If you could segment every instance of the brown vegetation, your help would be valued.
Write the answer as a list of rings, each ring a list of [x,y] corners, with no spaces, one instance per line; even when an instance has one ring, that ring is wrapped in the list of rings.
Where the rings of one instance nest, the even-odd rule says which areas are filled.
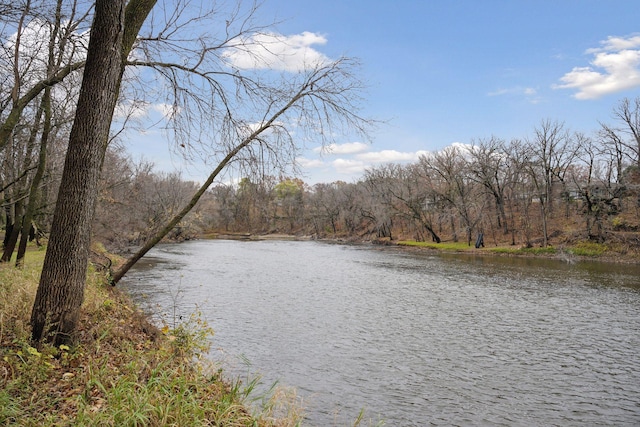
[[[36,289],[38,272],[42,264],[44,251],[34,249],[22,270],[0,265],[0,425],[92,426],[97,425],[212,425],[245,426],[293,426],[302,418],[301,412],[293,393],[283,390],[265,397],[268,403],[252,412],[248,400],[252,385],[224,379],[218,367],[201,356],[207,352],[212,336],[211,331],[196,315],[182,325],[158,327],[149,323],[148,318],[136,308],[126,295],[105,283],[103,272],[90,272],[87,291],[73,345],[56,347],[44,343],[35,348],[30,340],[29,315]]]

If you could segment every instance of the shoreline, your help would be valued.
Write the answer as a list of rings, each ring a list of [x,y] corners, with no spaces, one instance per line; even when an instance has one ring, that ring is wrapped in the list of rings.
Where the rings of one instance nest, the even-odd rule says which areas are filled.
[[[272,234],[230,233],[207,233],[200,238],[204,240],[214,239],[233,240],[260,241],[272,240],[293,241],[315,241],[340,244],[353,245],[369,244],[375,246],[384,246],[400,248],[404,250],[431,251],[435,253],[453,253],[463,255],[502,257],[532,257],[554,259],[569,262],[597,262],[615,264],[621,264],[640,265],[640,253],[624,253],[613,251],[605,244],[586,242],[587,247],[594,245],[597,249],[586,250],[580,246],[585,246],[585,242],[576,242],[576,244],[549,245],[545,248],[539,247],[526,248],[521,246],[512,246],[507,244],[478,248],[461,243],[444,242],[440,243],[420,242],[409,240],[374,239],[372,240],[341,238],[318,238],[314,236],[276,233]]]

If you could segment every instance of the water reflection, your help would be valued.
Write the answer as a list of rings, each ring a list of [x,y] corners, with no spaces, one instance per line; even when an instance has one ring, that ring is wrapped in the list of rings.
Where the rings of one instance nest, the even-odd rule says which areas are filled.
[[[347,425],[364,406],[372,419],[384,418],[389,425],[640,425],[640,293],[637,267],[502,257],[490,258],[430,254],[357,246],[326,245],[314,242],[258,242],[204,241],[163,246],[152,253],[152,268],[143,267],[131,273],[124,283],[159,311],[177,307],[188,314],[198,305],[216,331],[214,357],[224,359],[229,371],[243,376],[248,370],[261,372],[267,383],[277,380],[296,387],[309,405],[309,425]],[[250,360],[251,368],[241,361]]]

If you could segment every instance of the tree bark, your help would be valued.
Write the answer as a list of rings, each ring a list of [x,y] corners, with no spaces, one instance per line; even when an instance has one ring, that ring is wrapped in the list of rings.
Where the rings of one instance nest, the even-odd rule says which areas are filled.
[[[97,197],[98,181],[108,139],[110,126],[118,95],[123,66],[122,53],[122,43],[124,31],[125,0],[97,0],[83,79],[78,101],[76,117],[71,131],[68,150],[53,220],[49,244],[31,317],[32,339],[37,342],[43,339],[56,345],[69,342],[76,327],[83,301],[92,222]]]

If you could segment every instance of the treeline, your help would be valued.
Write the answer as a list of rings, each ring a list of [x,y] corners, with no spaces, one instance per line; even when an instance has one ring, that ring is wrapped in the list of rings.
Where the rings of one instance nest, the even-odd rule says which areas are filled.
[[[221,232],[283,233],[306,234],[321,238],[334,237],[365,239],[400,239],[465,241],[470,245],[479,232],[491,243],[531,246],[536,245],[547,246],[554,237],[557,244],[562,240],[588,239],[596,242],[617,241],[638,246],[638,232],[640,212],[640,98],[633,101],[625,99],[614,108],[615,126],[604,125],[593,135],[572,132],[562,123],[546,120],[535,127],[532,136],[521,139],[505,140],[495,137],[473,141],[467,145],[457,144],[421,158],[411,165],[389,164],[369,169],[360,180],[354,183],[338,182],[308,186],[298,179],[279,180],[269,178],[254,182],[245,178],[237,186],[219,185],[211,189],[210,227]]]
[[[471,244],[481,232],[487,244],[536,245],[544,246],[568,239],[587,239],[599,242],[621,241],[629,245],[637,245],[640,222],[640,97],[632,101],[624,99],[614,109],[615,125],[604,125],[593,135],[572,132],[561,123],[549,120],[539,123],[528,138],[507,140],[491,137],[454,145],[422,157],[413,164],[388,164],[369,169],[359,181],[351,183],[339,182],[308,185],[298,178],[245,178],[236,184],[214,184],[191,212],[172,231],[166,238],[180,240],[196,238],[210,232],[223,233],[237,232],[262,234],[277,233],[304,235],[318,238],[373,239],[415,239],[421,241],[462,241]],[[117,251],[142,244],[187,203],[200,184],[183,180],[179,173],[156,173],[151,163],[132,160],[124,150],[115,145],[108,150],[102,177],[94,226],[94,239]],[[3,258],[8,259],[17,244],[20,229],[24,240],[46,235],[50,224],[64,151],[64,126],[58,126],[50,133],[44,170],[38,175],[39,153],[28,129],[15,135],[9,148],[2,153],[3,226],[6,230]]]
[[[110,165],[104,169],[100,182],[99,198],[95,213],[93,231],[95,240],[105,244],[110,250],[123,251],[130,246],[138,246],[149,238],[184,206],[199,187],[197,183],[184,180],[179,173],[156,172],[152,163],[144,161],[133,161],[121,147],[113,146],[107,152],[105,161]],[[29,166],[27,149],[18,156],[3,156],[2,181],[4,185],[2,196],[3,214],[0,223],[5,231],[3,246],[3,261],[8,261],[17,248],[20,235],[23,241],[36,240],[39,245],[42,237],[46,237],[50,229],[64,154],[64,149],[48,152],[43,177],[34,185],[34,166]],[[203,200],[184,221],[180,222],[166,238],[179,240],[190,239],[200,235],[212,221],[205,211],[209,201]]]
[[[200,184],[184,181],[178,173],[157,173],[151,164],[133,161],[117,142],[135,119],[137,108],[158,102],[139,73],[126,77],[101,174],[92,236],[116,251],[143,244],[163,234],[172,217],[181,219],[165,238],[187,239],[213,232],[290,233],[326,237],[472,241],[479,232],[489,241],[528,245],[546,245],[560,232],[570,231],[578,237],[602,242],[624,236],[623,232],[637,231],[640,175],[640,99],[623,99],[613,109],[614,122],[589,135],[567,129],[564,124],[548,120],[540,123],[530,136],[508,140],[494,137],[454,145],[407,165],[389,164],[369,169],[357,183],[334,182],[309,186],[299,179],[270,177],[246,178],[235,184],[213,184],[187,216],[174,215],[195,199]],[[50,230],[85,63],[89,24],[93,13],[89,4],[39,1],[23,5],[3,2],[3,22],[11,23],[0,28],[3,47],[0,64],[4,83],[0,86],[0,227],[5,230],[1,261],[7,261],[16,250],[20,261],[28,240],[47,236]],[[332,134],[318,131],[318,111],[334,111],[324,126],[341,123],[366,133],[369,122],[360,118],[348,94],[361,86],[349,78],[350,63],[344,59],[301,75],[300,88],[282,91],[290,83],[274,82],[272,87],[260,79],[240,78],[235,83],[243,89],[249,81],[262,84],[247,91],[247,98],[241,105],[263,106],[269,117],[257,131],[248,124],[255,123],[254,117],[237,117],[231,113],[245,111],[228,103],[240,93],[232,84],[224,109],[215,103],[216,96],[202,97],[162,72],[154,76],[168,78],[174,95],[182,89],[195,97],[191,109],[174,99],[183,114],[173,114],[176,144],[216,154],[221,161],[212,178],[232,159],[246,170],[283,170],[295,156],[296,141],[281,123],[298,122],[304,117],[309,126],[308,136]],[[208,130],[216,141],[210,148],[201,139],[204,120],[188,114],[200,112],[217,124]],[[318,104],[295,104],[313,93]],[[213,55],[207,69],[225,68]],[[281,94],[280,109],[274,109],[273,94]],[[150,64],[131,61],[123,66],[135,68]],[[206,79],[215,94],[221,84]],[[145,36],[138,44],[151,43],[157,38]],[[174,64],[176,72],[186,72],[184,65]],[[81,180],[73,184],[79,187],[89,185]],[[216,50],[202,48],[202,56]],[[188,45],[201,46],[193,39]],[[240,77],[226,72],[219,75]],[[225,46],[226,41],[210,45]],[[222,116],[211,117],[213,110]]]

